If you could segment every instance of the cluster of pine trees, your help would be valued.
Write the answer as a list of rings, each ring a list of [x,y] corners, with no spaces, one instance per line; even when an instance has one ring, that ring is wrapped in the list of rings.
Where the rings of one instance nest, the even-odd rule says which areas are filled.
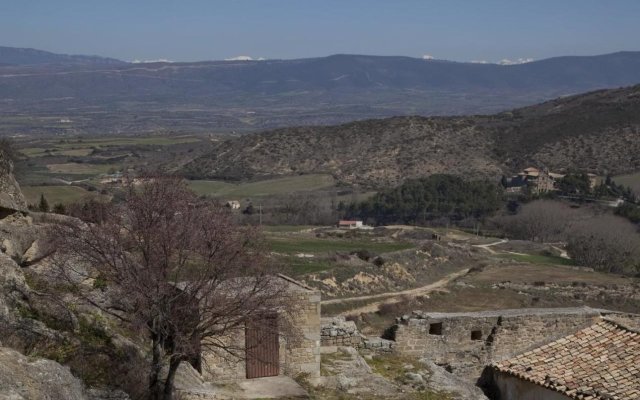
[[[468,218],[481,218],[491,214],[502,206],[502,191],[496,184],[486,181],[468,181],[456,176],[444,174],[438,174],[423,178],[409,180],[397,187],[380,193],[365,201],[348,205],[345,211],[347,217],[363,219],[369,223],[380,224],[400,223],[409,224],[422,224],[436,219],[445,218],[454,222]]]

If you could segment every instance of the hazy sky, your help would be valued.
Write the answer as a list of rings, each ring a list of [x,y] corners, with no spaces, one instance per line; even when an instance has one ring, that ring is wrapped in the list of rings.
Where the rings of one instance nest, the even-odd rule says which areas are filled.
[[[640,50],[640,0],[365,0],[90,0],[0,0],[0,45],[35,48],[63,53],[104,55],[125,60],[144,59],[165,59],[180,61],[223,59],[240,55],[271,58],[298,58],[344,53],[420,56],[428,54],[436,58],[462,61],[531,58],[538,59],[561,55],[577,55],[598,54],[623,50]]]

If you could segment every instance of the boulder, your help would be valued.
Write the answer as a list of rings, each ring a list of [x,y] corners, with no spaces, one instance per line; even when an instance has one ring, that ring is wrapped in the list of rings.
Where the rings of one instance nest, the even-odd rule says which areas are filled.
[[[51,400],[88,400],[83,385],[80,380],[73,376],[68,368],[61,365],[54,361],[45,359],[32,359],[14,350],[7,348],[0,348],[0,400],[28,400],[32,399]]]

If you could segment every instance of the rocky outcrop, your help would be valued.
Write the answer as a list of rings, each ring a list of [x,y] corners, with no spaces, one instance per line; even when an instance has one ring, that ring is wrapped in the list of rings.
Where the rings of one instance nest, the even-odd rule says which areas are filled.
[[[81,381],[72,375],[69,368],[49,359],[28,357],[11,348],[0,347],[0,400],[30,400],[34,399],[49,400],[129,400],[129,396],[123,392],[118,390],[94,389],[86,389]]]
[[[428,376],[423,376],[428,386],[440,392],[451,393],[455,393],[455,398],[459,400],[486,400],[487,398],[479,387],[449,372],[444,368],[437,365],[428,359],[421,359],[421,363],[427,367],[430,372]]]
[[[6,334],[5,330],[11,328],[17,317],[17,310],[27,307],[27,302],[29,290],[25,280],[24,275],[17,264],[7,255],[0,252],[0,332],[3,336],[2,340],[6,340]]]
[[[72,375],[68,367],[64,367],[55,361],[44,359],[33,359],[9,348],[0,348],[0,400],[27,400],[31,399],[54,400],[64,399],[69,400],[88,400],[81,381]]]
[[[13,164],[9,158],[0,149],[0,217],[9,210],[9,211],[18,210],[24,210],[27,208],[27,204],[18,184],[13,175]]]
[[[77,297],[49,258],[45,238],[47,230],[51,226],[46,214],[15,212],[0,219],[0,345],[4,348],[0,354],[0,400],[49,399],[123,400],[129,398],[125,393],[106,386],[112,385],[134,391],[140,386],[139,366],[143,365],[144,355],[135,343],[111,329],[111,321],[95,307]],[[92,301],[100,302],[107,301],[106,291],[96,289]],[[86,384],[86,391],[77,391],[77,383]],[[33,356],[46,358],[36,362],[32,360]],[[6,374],[2,368],[9,368],[13,374]],[[48,369],[49,375],[41,373],[40,369]],[[40,393],[47,387],[52,388],[48,393]],[[72,373],[79,379],[73,378]]]

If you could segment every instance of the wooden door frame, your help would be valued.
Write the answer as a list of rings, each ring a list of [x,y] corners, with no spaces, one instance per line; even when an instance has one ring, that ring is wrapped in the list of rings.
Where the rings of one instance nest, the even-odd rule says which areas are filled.
[[[278,314],[275,312],[271,313],[266,313],[255,319],[257,322],[248,322],[245,325],[245,366],[246,378],[249,379],[272,376],[278,376],[280,372],[278,320]]]

